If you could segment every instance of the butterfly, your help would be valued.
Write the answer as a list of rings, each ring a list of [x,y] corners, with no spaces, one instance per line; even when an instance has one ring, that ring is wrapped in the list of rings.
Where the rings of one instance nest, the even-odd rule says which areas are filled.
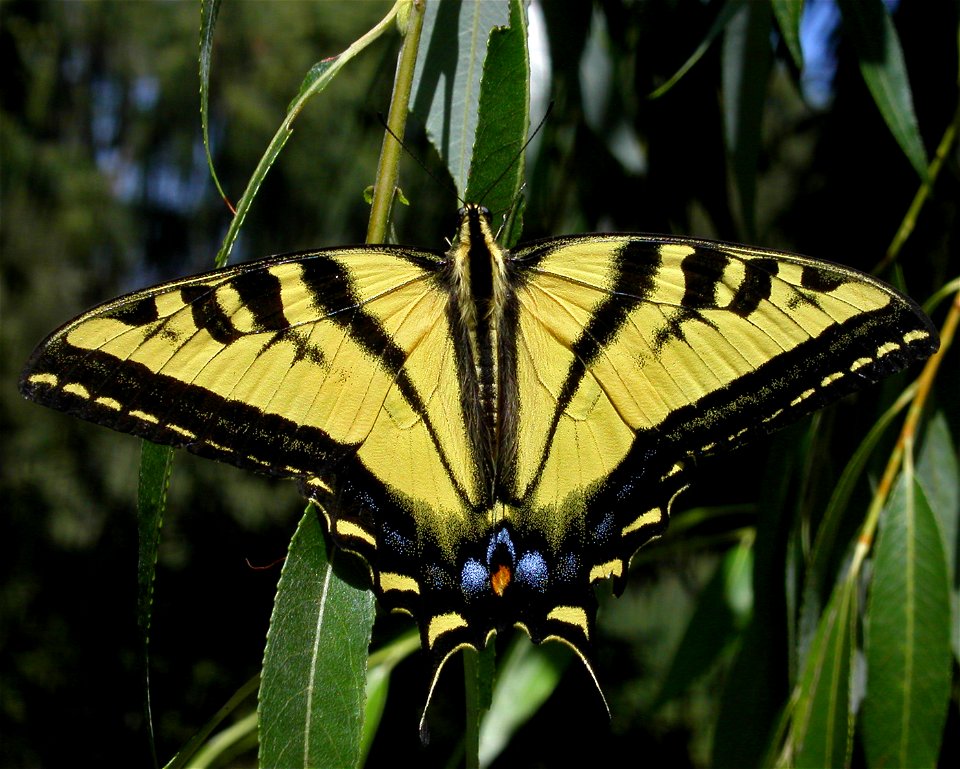
[[[593,234],[544,239],[506,252],[496,243],[487,209],[468,204],[461,209],[457,236],[447,253],[389,244],[336,248],[273,257],[162,284],[105,302],[58,329],[36,348],[19,383],[28,399],[112,428],[269,475],[293,478],[319,509],[335,544],[364,558],[375,594],[386,608],[412,614],[431,662],[431,694],[444,663],[461,647],[482,648],[495,631],[520,625],[534,641],[560,640],[577,652],[596,683],[591,658],[596,612],[595,583],[612,578],[615,593],[624,590],[631,555],[665,530],[673,501],[688,483],[699,458],[735,448],[936,351],[937,331],[916,304],[883,282],[852,269],[792,254],[702,240],[631,234]]]

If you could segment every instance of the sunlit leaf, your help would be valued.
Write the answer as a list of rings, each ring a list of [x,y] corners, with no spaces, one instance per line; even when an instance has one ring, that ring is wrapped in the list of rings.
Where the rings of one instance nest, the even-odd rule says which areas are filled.
[[[428,136],[446,163],[461,198],[465,198],[478,120],[477,104],[480,97],[481,81],[489,37],[494,28],[510,24],[510,8],[507,0],[490,0],[486,2],[459,3],[455,2],[427,3],[420,51],[415,74],[411,110],[426,126]]]
[[[524,157],[522,152],[529,128],[529,60],[526,46],[527,40],[526,17],[520,0],[510,0],[510,27],[493,29],[481,81],[478,111],[479,117],[465,199],[472,202],[481,202],[497,215],[505,212],[515,203],[524,175]],[[516,243],[521,230],[520,221],[514,221],[511,232],[502,237],[502,244],[509,247]]]

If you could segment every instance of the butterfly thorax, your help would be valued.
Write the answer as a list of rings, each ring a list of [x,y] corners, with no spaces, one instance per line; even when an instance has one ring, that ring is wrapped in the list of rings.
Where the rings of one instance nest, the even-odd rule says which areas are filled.
[[[486,475],[482,485],[488,491],[490,504],[497,496],[497,489],[502,486],[503,470],[509,463],[503,447],[513,444],[513,424],[503,381],[509,367],[503,359],[504,351],[512,349],[512,341],[503,337],[509,333],[505,315],[511,294],[505,253],[498,244],[491,228],[489,211],[481,206],[471,204],[461,208],[458,235],[449,254],[453,288],[450,308],[452,325],[464,343],[458,348],[466,353],[458,363],[461,369],[461,403],[468,423],[476,427],[473,431],[473,448],[480,460],[478,465]]]

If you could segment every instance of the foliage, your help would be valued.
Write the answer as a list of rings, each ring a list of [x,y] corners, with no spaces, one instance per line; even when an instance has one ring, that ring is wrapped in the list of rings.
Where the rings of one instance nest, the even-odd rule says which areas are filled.
[[[530,102],[517,96],[528,76],[526,54],[498,30],[490,58],[461,35],[486,41],[474,17],[451,18],[443,3],[419,45],[449,67],[475,75],[445,94],[435,71],[420,70],[403,141],[433,175],[406,163],[401,182],[410,207],[394,207],[392,221],[401,241],[435,245],[448,233],[457,200],[433,180],[472,156],[488,177],[456,182],[496,210],[509,209],[523,176],[519,154],[527,127],[554,106],[527,151],[525,237],[604,229],[665,231],[797,250],[868,270],[878,262],[917,299],[941,295],[929,308],[938,326],[956,314],[958,171],[955,151],[958,11],[951,3],[923,13],[907,4],[889,17],[879,2],[839,4],[845,15],[833,38],[805,38],[800,23],[825,4],[713,2],[648,2],[534,6],[530,32]],[[681,500],[668,536],[638,554],[625,596],[602,602],[598,668],[614,716],[610,724],[585,672],[560,649],[532,647],[523,637],[498,639],[492,708],[467,748],[467,761],[552,766],[567,757],[567,732],[611,760],[624,749],[662,764],[928,765],[957,757],[959,492],[956,351],[949,348],[915,388],[901,376],[757,447],[705,466],[698,485]],[[375,44],[330,62],[390,10],[389,4],[205,2],[200,51],[203,110],[212,167],[244,216],[231,218],[209,178],[197,94],[197,5],[3,3],[1,32],[6,76],[1,117],[4,370],[12,382],[33,341],[90,302],[155,280],[209,267],[221,241],[235,258],[359,240],[364,228],[363,189],[374,180],[379,142],[390,143],[375,115],[390,103],[399,37],[391,21]],[[150,603],[151,560],[158,565],[150,637],[153,715],[159,756],[173,756],[226,700],[223,734],[190,764],[252,760],[253,701],[230,693],[251,690],[270,627],[260,695],[260,757],[265,766],[310,754],[312,738],[375,767],[407,756],[423,765],[444,765],[462,755],[464,686],[448,670],[430,712],[431,746],[420,749],[417,732],[425,678],[402,619],[381,616],[374,627],[367,700],[383,708],[379,730],[360,735],[359,698],[323,696],[353,687],[362,665],[330,669],[368,643],[370,600],[331,574],[309,513],[291,539],[300,506],[292,489],[177,455],[160,549],[140,553],[140,603]],[[13,543],[0,583],[4,660],[0,675],[0,764],[145,761],[147,745],[137,634],[137,526],[131,514],[136,443],[17,402],[3,392],[4,542]],[[328,620],[352,623],[352,648],[321,638]],[[837,66],[822,101],[810,78],[833,55]],[[343,617],[329,616],[324,583],[343,592]],[[449,128],[476,131],[477,140],[451,145],[441,140]],[[58,741],[30,715],[40,711],[62,726]],[[344,674],[337,683],[297,688],[297,679]],[[160,460],[151,497],[156,502],[167,466]],[[475,729],[485,699],[481,693],[467,718]],[[287,723],[272,705],[283,700],[295,715]]]

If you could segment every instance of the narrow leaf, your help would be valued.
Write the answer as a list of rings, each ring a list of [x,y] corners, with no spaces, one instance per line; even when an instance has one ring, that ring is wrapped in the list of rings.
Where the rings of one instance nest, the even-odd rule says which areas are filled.
[[[490,34],[494,28],[507,26],[510,22],[509,0],[489,0],[485,2],[428,2],[424,20],[423,39],[415,73],[411,109],[426,126],[428,136],[446,163],[461,198],[466,198],[467,183],[477,126],[481,79]]]
[[[648,98],[653,99],[659,98],[669,91],[703,56],[717,37],[741,8],[747,0],[728,0],[721,10],[702,41],[690,56],[673,76],[669,78],[666,82],[650,93]]]
[[[160,530],[165,509],[167,489],[172,468],[173,452],[172,448],[142,441],[138,494],[138,528],[139,540],[138,563],[138,624],[145,636],[149,632],[154,580]]]
[[[849,766],[853,732],[853,716],[851,706],[851,674],[855,650],[857,609],[857,588],[854,581],[846,580],[837,585],[821,619],[809,651],[805,658],[791,714],[791,727],[787,740],[787,753],[793,755],[793,766],[812,768]]]
[[[960,548],[960,462],[943,412],[939,412],[931,419],[917,465],[918,479],[939,522],[947,550],[947,565],[950,578],[952,612],[951,629],[951,642],[955,658],[960,662],[960,574],[957,561]]]
[[[797,68],[802,70],[803,64],[803,58],[799,32],[800,22],[803,10],[803,0],[772,0],[772,8],[783,39]]]
[[[950,634],[950,606],[945,550],[938,522],[908,464],[882,513],[874,561],[874,574],[868,609],[866,643],[867,685],[863,711],[864,746],[868,763],[873,767],[892,766],[924,767],[937,765],[950,691],[951,671]]]
[[[770,42],[771,18],[767,4],[753,2],[745,4],[729,23],[724,37],[722,78],[723,84],[723,106],[725,122],[725,138],[737,189],[742,225],[747,236],[751,237],[755,230],[755,211],[757,170],[761,139],[761,126],[769,73],[772,62],[772,54]]]
[[[144,680],[143,707],[152,758],[156,765],[151,699],[149,644],[154,580],[160,534],[166,502],[166,495],[172,468],[173,450],[169,447],[157,445],[144,440],[141,445],[140,470],[138,492],[138,556],[137,579],[138,588],[137,615],[141,646],[141,663]]]
[[[311,504],[306,511],[291,542],[279,584],[267,640],[260,693],[260,765],[275,767],[351,767],[359,764],[365,696],[367,654],[374,613],[372,592],[352,587],[333,573],[332,558],[328,561],[323,529],[317,511]]]
[[[521,0],[510,0],[510,27],[496,29],[491,33],[487,57],[485,61],[478,108],[478,121],[465,200],[482,203],[496,214],[506,211],[516,202],[524,177],[524,158],[522,153],[529,129],[529,80],[530,68],[527,47],[526,19]],[[503,238],[503,245],[509,247],[515,244],[520,234],[520,221],[514,220],[511,232]]]
[[[738,654],[724,684],[713,738],[712,757],[713,767],[739,769],[759,765],[768,749],[787,690],[786,673],[788,666],[784,621],[785,590],[784,568],[787,552],[784,511],[791,509],[796,458],[794,445],[784,438],[773,442],[773,451],[761,476],[761,493],[757,506],[758,512],[752,577],[753,613],[741,636]]]
[[[209,142],[209,85],[212,56],[213,36],[219,11],[221,0],[201,0],[201,18],[199,52],[200,106],[202,134],[208,167],[212,178],[221,197],[226,201],[227,197],[216,174]]]
[[[725,554],[712,577],[702,590],[695,610],[691,617],[654,705],[654,709],[689,690],[694,683],[709,671],[724,650],[736,641],[750,617],[753,599],[751,581],[753,569],[752,538]]]
[[[388,30],[392,29],[402,4],[396,3],[381,21],[353,43],[341,54],[323,60],[312,67],[305,76],[296,96],[289,105],[287,113],[260,159],[236,207],[236,211],[215,260],[218,268],[226,264],[245,218],[262,183],[293,131],[293,123],[308,101],[314,96],[323,91],[345,65]]]
[[[844,27],[854,43],[862,75],[891,133],[922,180],[927,178],[927,162],[926,152],[921,138],[913,105],[912,94],[902,50],[895,27],[882,0],[839,0]]]
[[[492,702],[489,711],[483,721],[480,732],[479,761],[481,767],[489,766],[503,750],[517,730],[534,715],[552,693],[571,658],[569,650],[557,644],[546,644],[536,647],[526,638],[517,634],[504,657],[493,693]]]
[[[848,548],[849,543],[839,537],[851,497],[861,480],[868,463],[896,417],[900,414],[909,402],[912,391],[909,387],[877,420],[848,461],[836,483],[817,530],[813,548],[807,561],[803,587],[798,630],[799,646],[802,652],[806,647],[808,639],[813,636],[831,585],[835,579],[835,568],[831,568]]]
[[[420,638],[417,630],[410,630],[369,656],[368,662],[366,694],[366,707],[364,720],[361,752],[364,760],[371,747],[384,711],[389,690],[391,674],[396,664],[420,649]]]

